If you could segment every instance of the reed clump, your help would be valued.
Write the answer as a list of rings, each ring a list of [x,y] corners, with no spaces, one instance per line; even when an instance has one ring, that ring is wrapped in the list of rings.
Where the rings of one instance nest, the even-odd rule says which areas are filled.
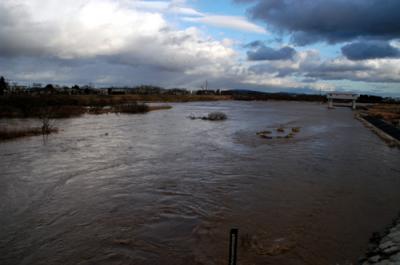
[[[228,117],[225,113],[221,112],[213,112],[211,113],[210,113],[206,116],[201,116],[199,117],[192,115],[188,117],[193,120],[199,119],[203,120],[216,121],[223,121],[227,119]]]
[[[285,128],[281,126],[282,127],[279,127],[275,130],[278,130],[276,131],[281,133],[285,132]]]
[[[286,128],[282,126],[279,126],[279,127],[272,130],[266,130],[257,132],[256,135],[260,137],[260,138],[269,139],[291,139],[295,137],[300,131],[301,127],[292,127],[291,130],[286,133]]]
[[[292,129],[292,133],[299,133],[301,128],[299,127],[293,127]]]
[[[209,114],[208,113],[207,120],[214,121],[220,121],[225,120],[227,119],[227,115],[225,113],[221,112],[213,112]]]

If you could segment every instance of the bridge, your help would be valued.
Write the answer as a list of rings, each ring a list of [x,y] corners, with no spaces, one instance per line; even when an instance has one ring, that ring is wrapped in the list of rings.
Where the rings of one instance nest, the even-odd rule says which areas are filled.
[[[329,108],[333,108],[334,106],[334,101],[337,100],[341,101],[342,102],[349,102],[353,103],[351,105],[352,109],[356,109],[356,101],[359,97],[359,95],[358,94],[346,93],[328,93],[327,96],[328,102],[328,106]]]

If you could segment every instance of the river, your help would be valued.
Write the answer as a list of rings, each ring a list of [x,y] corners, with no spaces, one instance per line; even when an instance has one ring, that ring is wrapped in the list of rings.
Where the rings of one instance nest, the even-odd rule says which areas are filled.
[[[45,141],[39,136],[0,143],[0,265],[61,264],[82,265],[97,264],[133,264],[137,265],[164,264],[227,264],[229,229],[239,228],[238,264],[280,264],[289,265],[312,264],[352,264],[363,254],[372,233],[383,229],[400,211],[400,149],[391,148],[354,118],[351,109],[341,108],[330,110],[318,103],[280,102],[225,102],[176,103],[171,110],[154,111],[143,115],[88,115],[78,118],[55,121],[60,133],[52,135]],[[279,127],[301,127],[301,131],[292,139],[261,139],[255,132]],[[213,111],[224,111],[230,119],[220,122],[187,119],[189,115],[204,115]]]

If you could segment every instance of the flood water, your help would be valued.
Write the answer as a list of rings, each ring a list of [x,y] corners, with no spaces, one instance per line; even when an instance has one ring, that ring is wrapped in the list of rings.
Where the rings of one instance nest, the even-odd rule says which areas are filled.
[[[371,234],[386,227],[400,210],[400,150],[391,148],[354,118],[351,110],[344,108],[329,110],[323,105],[311,103],[264,102],[209,102],[199,103],[173,104],[173,109],[152,112],[144,115],[117,115],[85,116],[80,118],[57,121],[60,132],[49,137],[45,143],[41,136],[0,143],[0,265],[35,264],[69,264],[73,265],[106,264],[175,264],[227,264],[229,229],[239,228],[238,264],[355,264],[366,248]],[[301,131],[292,139],[263,139],[255,135],[257,131],[280,127],[301,127]],[[187,119],[189,115],[203,115],[213,111],[224,111],[230,118],[222,123]]]

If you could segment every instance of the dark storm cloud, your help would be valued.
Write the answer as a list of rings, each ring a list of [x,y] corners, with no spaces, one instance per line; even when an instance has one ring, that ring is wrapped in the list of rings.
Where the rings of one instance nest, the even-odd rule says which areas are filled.
[[[275,49],[267,46],[263,43],[260,41],[256,41],[244,46],[252,49],[247,52],[247,56],[248,60],[252,61],[271,60],[289,60],[293,59],[293,58],[296,53],[296,51],[292,48],[287,46],[279,49]]]
[[[392,39],[400,37],[400,21],[399,16],[400,4],[400,0],[288,0],[234,0],[238,2],[253,3],[253,7],[248,10],[249,14],[252,18],[264,21],[269,29],[274,29],[279,32],[283,32],[290,33],[293,42],[299,45],[304,45],[320,41],[326,41],[330,43],[336,43],[351,40],[359,37],[381,39]]]
[[[390,58],[395,58],[400,56],[400,50],[397,48],[392,46],[386,42],[380,42],[374,41],[372,42],[357,42],[346,45],[342,48],[342,52],[344,56],[351,60],[364,60],[369,59]]]
[[[40,43],[39,43],[42,36],[34,29],[32,30],[27,30],[27,27],[22,20],[17,18],[25,17],[26,13],[16,8],[7,8],[0,4],[0,57],[11,57],[21,55],[36,55],[40,56],[45,53],[45,49],[41,47]],[[35,25],[30,25],[33,27]]]

